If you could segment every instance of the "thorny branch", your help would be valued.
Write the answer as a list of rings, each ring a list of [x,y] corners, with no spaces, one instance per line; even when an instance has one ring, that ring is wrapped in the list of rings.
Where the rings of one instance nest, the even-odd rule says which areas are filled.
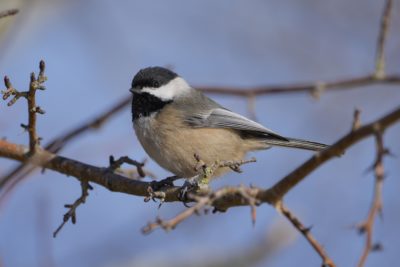
[[[374,196],[368,216],[366,220],[358,226],[358,232],[366,234],[366,239],[364,249],[358,263],[358,267],[364,266],[370,251],[382,249],[380,243],[374,244],[372,238],[375,218],[377,214],[382,214],[382,209],[383,205],[382,200],[382,191],[384,176],[385,176],[384,171],[383,159],[385,155],[390,154],[389,149],[384,148],[383,135],[384,130],[377,126],[375,130],[376,148],[376,159],[373,167],[375,174]],[[388,34],[393,1],[391,0],[386,0],[381,19],[380,31],[378,36],[376,56],[375,75],[378,78],[384,78],[386,74],[385,69],[385,45]]]
[[[360,234],[366,234],[366,240],[364,248],[357,267],[363,267],[370,252],[381,248],[381,244],[374,244],[372,238],[375,219],[378,214],[382,214],[382,209],[383,205],[382,200],[382,193],[383,181],[385,177],[384,170],[383,160],[384,156],[390,154],[389,150],[384,147],[383,138],[383,133],[378,127],[375,134],[376,144],[376,159],[372,167],[375,173],[375,180],[373,201],[372,202],[367,219],[357,226]]]
[[[308,160],[282,179],[269,189],[264,192],[266,194],[260,198],[268,197],[268,202],[273,203],[279,202],[286,193],[287,193],[313,171],[332,158],[342,155],[347,148],[359,141],[375,133],[376,129],[379,128],[383,130],[399,120],[400,112],[400,105],[392,112],[373,122],[348,133],[332,145],[326,149],[317,153]]]
[[[81,196],[72,204],[67,204],[63,207],[70,209],[64,214],[63,219],[63,221],[59,226],[53,233],[53,237],[56,237],[59,232],[70,219],[73,224],[77,223],[76,222],[76,209],[82,204],[84,204],[89,194],[89,190],[91,190],[94,188],[86,181],[81,180]]]
[[[314,249],[319,255],[321,258],[323,262],[323,266],[329,267],[333,267],[335,266],[334,262],[330,258],[321,244],[319,244],[317,240],[312,236],[311,231],[311,227],[305,227],[297,217],[286,207],[284,205],[282,202],[278,202],[276,206],[276,210],[287,218],[292,224],[306,239]]]

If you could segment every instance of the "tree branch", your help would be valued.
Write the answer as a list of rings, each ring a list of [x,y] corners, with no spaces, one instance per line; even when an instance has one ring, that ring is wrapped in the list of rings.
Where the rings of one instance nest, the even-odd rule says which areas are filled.
[[[348,79],[341,79],[336,81],[326,82],[319,82],[300,84],[295,84],[271,86],[249,87],[250,88],[230,87],[195,87],[206,93],[237,96],[242,97],[252,97],[262,95],[297,93],[309,93],[315,97],[319,97],[321,93],[330,90],[346,90],[361,87],[375,85],[379,84],[383,85],[400,84],[400,75],[388,75],[384,77],[378,77],[374,74],[370,75],[362,76]]]
[[[242,199],[242,205],[249,205],[251,208],[251,218],[254,225],[256,218],[256,214],[255,207],[260,204],[259,201],[252,196],[252,188],[244,187],[245,186],[240,186],[235,188],[231,187],[224,187],[214,192],[208,192],[204,195],[200,195],[190,194],[189,199],[194,201],[197,203],[195,205],[186,209],[177,215],[173,218],[165,221],[159,218],[158,218],[153,222],[148,223],[143,229],[142,227],[142,232],[146,234],[151,232],[155,229],[160,227],[167,231],[174,229],[176,226],[189,217],[194,214],[198,214],[200,211],[208,206],[214,206],[214,212],[219,211],[215,205],[216,202],[223,199],[223,198],[235,195],[237,197]]]
[[[378,244],[373,244],[373,232],[374,222],[377,215],[382,213],[383,202],[382,201],[382,192],[383,182],[385,177],[384,170],[383,159],[385,155],[389,154],[389,150],[384,147],[383,140],[383,134],[378,128],[375,135],[376,137],[376,159],[372,167],[375,173],[375,177],[374,194],[373,199],[367,219],[365,221],[358,225],[358,229],[361,234],[366,234],[366,239],[365,246],[359,261],[358,267],[364,266],[368,256],[371,251],[380,249],[382,245]]]
[[[81,181],[81,196],[72,204],[67,204],[63,206],[66,206],[64,207],[70,209],[64,214],[63,221],[59,226],[53,233],[53,237],[55,238],[60,231],[69,220],[71,220],[74,225],[76,222],[76,210],[80,205],[85,203],[86,200],[89,195],[89,190],[93,189],[90,184],[86,181]]]
[[[1,11],[0,14],[0,19],[1,19],[5,17],[16,15],[19,11],[18,9],[11,9],[9,10]]]
[[[320,166],[326,161],[343,153],[343,151],[357,142],[367,137],[376,133],[376,129],[384,130],[395,123],[400,119],[400,106],[398,108],[386,115],[375,121],[347,134],[326,150],[317,153],[307,161],[277,183],[269,189],[265,190],[256,187],[248,189],[248,194],[259,201],[276,205],[283,197],[288,192],[314,170]],[[36,165],[53,170],[66,175],[75,177],[80,180],[85,180],[96,183],[105,187],[112,191],[120,192],[140,196],[148,196],[148,188],[151,184],[148,182],[133,180],[113,173],[107,168],[100,168],[74,160],[59,156],[42,149],[38,148],[36,155],[29,160],[31,164]],[[226,210],[231,207],[247,205],[245,199],[237,194],[236,188],[232,187],[226,187],[227,193],[210,204],[219,210]],[[27,161],[25,156],[29,149],[23,146],[10,143],[4,140],[0,140],[0,157],[13,159],[22,162]],[[180,187],[166,187],[162,189],[164,201],[168,202],[179,201],[179,194]]]
[[[380,29],[378,37],[377,45],[376,58],[375,71],[375,75],[376,77],[381,79],[385,77],[386,73],[385,72],[385,55],[384,50],[389,28],[390,20],[392,5],[392,0],[386,0],[385,5],[382,16],[381,21]]]
[[[6,87],[6,90],[2,91],[3,96],[3,100],[7,99],[11,96],[15,96],[6,104],[9,106],[13,105],[20,97],[26,98],[28,103],[28,125],[21,124],[21,126],[29,132],[29,156],[34,154],[39,142],[37,135],[36,128],[36,113],[42,114],[46,113],[40,107],[36,105],[36,100],[35,98],[36,90],[44,90],[45,88],[42,84],[48,79],[44,74],[45,68],[45,64],[43,60],[41,60],[39,66],[40,71],[36,79],[34,72],[32,72],[30,77],[29,90],[25,92],[20,92],[13,87],[10,80],[6,75],[4,78],[4,83]]]
[[[247,88],[221,87],[195,87],[206,93],[246,97],[253,99],[258,95],[296,93],[302,93],[307,92],[315,96],[319,96],[323,91],[330,90],[340,90],[356,88],[364,86],[379,84],[385,85],[400,84],[400,75],[390,75],[383,77],[379,77],[374,74],[370,75],[330,82],[318,82],[307,84],[296,84],[277,86],[267,86]],[[45,149],[55,153],[61,150],[67,144],[82,134],[92,129],[96,129],[105,123],[109,119],[121,111],[131,103],[131,98],[127,97],[119,101],[109,109],[95,118],[77,127],[72,129],[65,134],[55,138],[45,146]],[[8,181],[18,174],[24,166],[20,165],[14,169],[0,179],[0,189]],[[18,176],[19,181],[15,181],[10,188],[13,188],[21,180],[35,169],[31,167],[30,171],[25,171],[23,175]]]
[[[292,224],[306,239],[318,254],[321,258],[323,262],[323,266],[330,267],[334,267],[336,266],[332,260],[328,255],[325,250],[312,235],[311,232],[311,228],[309,227],[305,227],[301,222],[288,208],[284,206],[282,202],[280,202],[276,206],[276,210],[277,208],[278,212],[285,216]]]
[[[396,122],[400,119],[400,106],[395,109],[395,110],[375,121],[350,132],[325,150],[318,152],[312,157],[281,180],[272,187],[264,192],[265,195],[259,196],[263,199],[271,203],[276,203],[280,201],[287,192],[288,192],[300,182],[308,175],[324,163],[334,157],[342,155],[346,149],[361,140],[376,133],[377,129],[382,131]]]
[[[90,120],[64,133],[59,136],[54,138],[45,146],[45,150],[53,153],[57,153],[63,149],[66,145],[74,140],[78,137],[89,131],[95,129],[99,129],[103,125],[110,119],[121,111],[131,102],[129,98],[124,98],[113,105],[102,113]],[[0,178],[0,188],[4,190],[2,195],[0,197],[0,203],[2,202],[3,196],[9,192],[22,180],[37,168],[34,166],[27,166],[24,164],[20,164],[10,171],[5,175]],[[7,183],[12,180],[10,184]],[[8,185],[5,187],[3,186]]]

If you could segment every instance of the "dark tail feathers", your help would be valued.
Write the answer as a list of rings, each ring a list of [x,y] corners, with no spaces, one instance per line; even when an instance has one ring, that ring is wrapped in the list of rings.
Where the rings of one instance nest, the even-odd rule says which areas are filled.
[[[274,146],[280,146],[285,147],[296,148],[314,151],[319,151],[324,149],[328,147],[329,146],[321,143],[320,143],[304,140],[292,138],[289,138],[285,137],[286,140],[274,139],[266,139],[266,143],[269,145]]]

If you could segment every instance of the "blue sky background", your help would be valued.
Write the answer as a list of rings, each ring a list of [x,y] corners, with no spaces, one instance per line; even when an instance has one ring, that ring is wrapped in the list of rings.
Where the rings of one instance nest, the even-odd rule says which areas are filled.
[[[38,118],[38,132],[45,142],[97,114],[127,95],[132,77],[141,68],[154,65],[171,66],[192,85],[252,86],[342,79],[366,74],[373,71],[376,40],[383,2],[370,0],[305,1],[211,1],[122,1],[1,0],[0,10],[17,6],[22,10],[18,16],[0,21],[0,76],[9,75],[15,87],[22,89],[27,87],[30,71],[36,71],[39,60],[44,59],[47,64],[47,91],[38,93],[38,103],[48,113]],[[78,224],[68,223],[56,239],[52,239],[52,232],[59,224],[65,211],[62,205],[74,201],[80,194],[79,182],[48,170],[44,175],[37,173],[18,187],[0,208],[0,265],[7,266],[161,266],[188,265],[199,266],[214,260],[228,259],[252,247],[265,237],[272,238],[276,233],[276,227],[284,231],[285,247],[277,252],[262,259],[256,266],[293,266],[299,263],[308,266],[320,266],[320,259],[307,243],[270,206],[264,205],[258,208],[257,224],[252,228],[249,208],[235,208],[226,213],[192,217],[167,234],[159,230],[144,237],[139,229],[158,215],[170,219],[185,208],[180,203],[167,203],[158,211],[156,203],[144,203],[142,198],[110,192],[96,184],[86,204],[78,209]],[[372,137],[352,147],[341,158],[333,159],[312,174],[284,199],[287,204],[313,232],[339,266],[355,266],[365,241],[352,227],[366,217],[370,205],[374,174],[365,172],[375,158],[375,145]],[[368,122],[399,106],[400,94],[398,86],[371,86],[354,90],[326,92],[319,101],[306,94],[264,96],[256,98],[256,114],[259,122],[284,135],[331,143],[350,130],[353,112],[356,107],[362,110],[362,122]],[[147,157],[133,133],[129,108],[98,131],[86,134],[62,151],[61,155],[99,166],[107,165],[109,155],[127,155],[139,160]],[[370,255],[366,266],[395,266],[398,260],[400,214],[399,210],[399,157],[384,159],[388,176],[384,185],[384,220],[377,220],[373,239],[383,244],[384,251]],[[230,174],[216,181],[213,186],[252,184],[267,188],[311,156],[310,152],[276,148],[254,154],[259,162],[244,167],[244,174]],[[28,137],[18,125],[27,121],[25,102],[20,101],[10,108],[0,104],[0,135],[13,142],[26,144]],[[387,67],[389,73],[400,72],[400,30],[400,2],[394,1],[393,19],[387,49]],[[247,116],[246,99],[227,96],[211,96],[225,106]],[[385,142],[396,155],[400,155],[399,124],[385,132]],[[150,160],[147,167],[162,178],[169,174]],[[0,174],[6,173],[16,163],[0,158]]]

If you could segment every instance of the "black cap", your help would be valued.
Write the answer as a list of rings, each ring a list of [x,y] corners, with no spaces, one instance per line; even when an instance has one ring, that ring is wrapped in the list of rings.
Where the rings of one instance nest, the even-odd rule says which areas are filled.
[[[166,84],[178,76],[177,74],[170,70],[162,67],[150,67],[142,69],[135,75],[132,81],[132,88],[139,89],[141,89],[145,87],[156,88],[160,87]]]

